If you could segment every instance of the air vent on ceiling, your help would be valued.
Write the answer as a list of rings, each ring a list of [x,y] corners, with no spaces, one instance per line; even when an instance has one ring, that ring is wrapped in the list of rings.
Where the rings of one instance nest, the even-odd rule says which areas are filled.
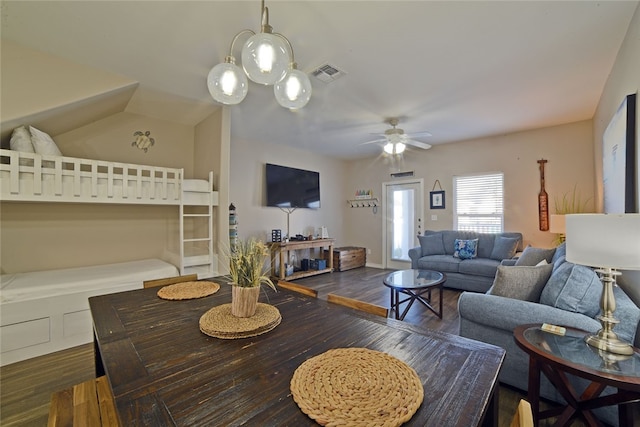
[[[414,176],[414,171],[407,171],[403,172],[392,173],[389,175],[393,178],[412,177]]]
[[[318,67],[310,73],[318,79],[326,83],[332,82],[346,74],[344,71],[340,70],[334,66],[329,64],[325,64]]]

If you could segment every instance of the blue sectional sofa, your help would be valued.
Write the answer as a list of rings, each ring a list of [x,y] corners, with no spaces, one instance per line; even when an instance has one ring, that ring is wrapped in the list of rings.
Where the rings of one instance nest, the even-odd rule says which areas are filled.
[[[478,292],[485,292],[491,287],[498,267],[504,259],[511,259],[516,252],[522,250],[522,234],[515,232],[493,233],[480,233],[465,231],[444,230],[440,231],[426,230],[422,236],[418,236],[420,246],[409,250],[409,256],[411,260],[411,268],[434,270],[445,273],[447,277],[444,287],[462,290]],[[456,240],[477,240],[477,254],[474,258],[466,259],[454,256]]]
[[[507,270],[514,267],[502,266],[496,278],[496,283],[488,293],[462,292],[458,304],[460,320],[459,332],[461,336],[496,345],[506,350],[506,357],[499,377],[500,381],[524,391],[528,389],[528,355],[515,344],[513,331],[516,326],[524,324],[539,324],[546,323],[577,328],[594,333],[600,329],[601,325],[597,318],[600,312],[599,305],[602,285],[596,273],[590,268],[568,262],[565,257],[565,244],[555,249],[547,250],[525,249],[522,258],[528,258],[528,262],[520,263],[515,266],[516,270]],[[616,302],[615,318],[622,320],[614,329],[620,338],[640,347],[640,336],[638,329],[640,318],[640,310],[621,288],[615,286],[614,291]],[[543,259],[550,260],[550,265],[542,267],[547,272],[537,278],[540,284],[527,284],[528,279],[517,270],[518,266],[530,269]],[[558,402],[564,401],[546,378],[542,375],[540,391],[542,397]],[[611,425],[618,425],[616,406],[596,410],[596,416]],[[575,377],[570,377],[575,387],[580,390],[586,385],[585,381]],[[501,274],[505,277],[510,277],[511,282],[498,280]],[[608,394],[616,390],[608,388],[603,393]],[[514,296],[521,293],[520,300]],[[524,288],[530,289],[523,293]]]

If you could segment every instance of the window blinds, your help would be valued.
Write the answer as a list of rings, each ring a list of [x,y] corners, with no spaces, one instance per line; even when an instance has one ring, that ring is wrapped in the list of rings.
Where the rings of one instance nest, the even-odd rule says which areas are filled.
[[[490,174],[454,177],[454,229],[488,233],[503,232],[503,174],[498,172]]]

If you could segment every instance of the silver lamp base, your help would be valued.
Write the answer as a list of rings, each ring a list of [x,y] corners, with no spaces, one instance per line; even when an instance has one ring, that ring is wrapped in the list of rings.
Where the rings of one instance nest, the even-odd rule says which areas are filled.
[[[612,316],[616,308],[615,298],[613,292],[613,287],[616,282],[616,277],[620,272],[615,271],[610,268],[605,268],[596,270],[600,275],[603,287],[600,304],[602,314],[598,318],[603,328],[596,334],[585,337],[585,341],[591,346],[603,351],[620,355],[633,355],[634,349],[630,344],[619,339],[613,328],[619,321]]]
[[[586,343],[593,347],[606,352],[615,354],[628,356],[634,354],[634,349],[630,344],[623,341],[616,337],[601,337],[599,333],[604,331],[602,329],[598,334],[585,337]]]

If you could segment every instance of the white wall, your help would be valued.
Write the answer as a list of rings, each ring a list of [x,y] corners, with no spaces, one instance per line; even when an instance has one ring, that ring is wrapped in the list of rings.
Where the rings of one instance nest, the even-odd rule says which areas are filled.
[[[412,150],[406,153],[402,162],[393,163],[384,157],[351,162],[348,167],[344,198],[350,197],[357,188],[372,188],[376,197],[381,197],[382,183],[392,181],[389,174],[398,171],[415,171],[415,178],[424,178],[425,194],[425,210],[423,217],[424,229],[451,229],[453,225],[453,203],[452,185],[454,176],[492,172],[503,172],[505,179],[505,231],[518,231],[523,233],[525,244],[544,247],[552,246],[556,235],[538,230],[538,214],[537,197],[540,187],[538,160],[542,158],[549,160],[545,168],[546,190],[550,198],[550,212],[554,212],[554,198],[559,197],[577,187],[585,199],[593,199],[593,141],[591,120],[571,124],[435,146],[429,150]],[[375,214],[369,209],[357,209],[343,208],[347,243],[369,248],[372,252],[367,258],[368,263],[381,264],[383,260],[382,245],[382,208]],[[445,191],[446,210],[429,210],[429,194],[437,178]],[[431,215],[437,215],[437,221],[431,221]]]
[[[320,172],[321,209],[297,209],[290,216],[290,234],[314,234],[319,227],[326,226],[331,237],[335,238],[337,245],[348,243],[344,236],[345,232],[343,224],[343,205],[347,203],[343,196],[343,189],[345,185],[345,162],[340,160],[314,154],[306,151],[260,141],[247,141],[235,140],[232,136],[231,149],[231,164],[229,201],[237,208],[239,237],[243,239],[254,237],[271,241],[271,229],[281,229],[284,237],[287,227],[287,214],[279,209],[265,206],[265,164],[270,163]]]
[[[594,147],[595,153],[595,183],[597,190],[597,203],[598,211],[601,212],[603,207],[602,168],[602,138],[607,125],[625,96],[633,93],[637,93],[640,87],[640,6],[638,6],[633,17],[630,25],[606,84],[594,116],[593,122],[595,141]],[[623,272],[619,282],[635,301],[640,305],[640,271]],[[640,136],[640,108],[637,108],[636,124],[637,123],[636,135],[637,143]],[[640,165],[638,165],[638,173],[640,176]]]

